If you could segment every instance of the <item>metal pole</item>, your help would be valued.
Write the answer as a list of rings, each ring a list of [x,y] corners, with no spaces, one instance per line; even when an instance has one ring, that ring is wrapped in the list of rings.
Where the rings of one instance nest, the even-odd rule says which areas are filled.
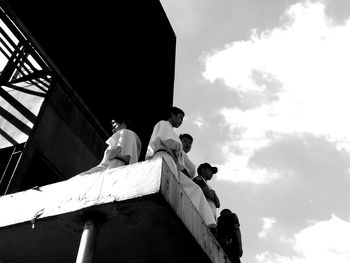
[[[96,244],[97,238],[97,230],[95,222],[92,220],[88,220],[84,222],[84,227],[80,242],[79,248],[76,260],[76,263],[92,263],[93,261]]]

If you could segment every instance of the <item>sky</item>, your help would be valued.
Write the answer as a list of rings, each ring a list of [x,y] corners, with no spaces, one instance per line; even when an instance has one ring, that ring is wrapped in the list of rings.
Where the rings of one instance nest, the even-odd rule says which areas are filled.
[[[186,115],[182,126],[175,131],[179,133],[190,133],[195,139],[189,156],[196,165],[206,161],[218,167],[219,171],[210,182],[220,198],[221,208],[230,208],[240,219],[244,253],[241,259],[243,263],[350,263],[350,126],[348,122],[350,90],[350,0],[303,1],[293,0],[160,0],[175,33],[177,41],[174,92],[174,105],[183,109]]]

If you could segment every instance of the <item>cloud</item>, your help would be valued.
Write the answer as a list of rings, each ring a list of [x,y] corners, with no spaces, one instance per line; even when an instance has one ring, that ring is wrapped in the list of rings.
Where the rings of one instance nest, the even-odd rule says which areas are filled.
[[[334,143],[330,142],[323,136],[317,136],[310,134],[290,134],[286,135],[276,135],[272,143],[265,147],[258,149],[251,157],[247,165],[257,170],[261,167],[267,171],[266,174],[277,174],[273,184],[266,184],[262,186],[258,196],[267,204],[264,213],[269,216],[274,215],[279,221],[288,226],[297,225],[300,227],[305,224],[305,219],[316,219],[321,220],[328,217],[331,213],[335,214],[339,217],[346,218],[350,216],[346,204],[350,201],[348,191],[350,184],[349,172],[350,160],[350,155],[345,151],[339,151]],[[290,211],[294,211],[296,206],[298,211],[291,219],[290,215]]]
[[[342,220],[333,215],[332,215],[331,219],[323,221],[315,222],[308,227],[295,234],[291,240],[286,240],[286,242],[292,242],[294,251],[296,255],[292,256],[281,255],[281,254],[265,251],[257,255],[256,258],[257,262],[262,263],[314,263],[312,262],[325,263],[333,262],[342,263],[346,263],[350,261],[350,248],[348,245],[350,242],[350,221]]]
[[[277,222],[275,218],[270,218],[264,217],[259,220],[262,222],[262,229],[258,234],[259,237],[262,238],[266,236],[271,228],[272,228],[273,224],[275,224]]]
[[[233,105],[223,107],[217,112],[224,117],[224,123],[230,130],[230,138],[222,147],[222,155],[225,161],[220,170],[219,178],[236,181],[248,181],[256,183],[266,183],[281,177],[280,173],[272,173],[262,166],[258,168],[249,166],[250,159],[257,150],[272,143],[275,134],[303,134],[308,133],[317,136],[324,136],[330,142],[335,144],[339,151],[345,150],[350,152],[350,125],[346,124],[347,114],[350,110],[350,102],[348,104],[350,80],[348,73],[350,54],[348,50],[350,43],[350,20],[345,20],[341,23],[337,23],[325,14],[325,5],[319,2],[306,1],[291,6],[281,18],[281,26],[262,32],[253,29],[249,40],[235,42],[228,45],[222,50],[216,50],[206,56],[206,68],[202,75],[211,82],[222,80],[228,90],[239,95],[239,101]],[[235,172],[240,175],[233,178],[231,172]]]
[[[216,163],[222,162],[221,155],[221,148],[229,138],[229,131],[227,127],[222,125],[223,121],[223,117],[216,114],[210,113],[204,114],[196,112],[189,114],[185,116],[183,124],[175,131],[179,134],[184,133],[189,133],[197,136],[194,136],[193,146],[189,155],[189,156],[194,163],[198,165],[203,162]]]

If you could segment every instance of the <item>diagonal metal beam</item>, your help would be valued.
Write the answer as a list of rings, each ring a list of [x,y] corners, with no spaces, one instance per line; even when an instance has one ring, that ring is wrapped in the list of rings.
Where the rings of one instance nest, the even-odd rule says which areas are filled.
[[[6,81],[10,80],[10,78],[14,72],[16,68],[14,62],[16,55],[17,57],[17,52],[13,53],[12,52],[11,56],[5,66],[2,72],[1,71],[0,80],[2,81]],[[1,42],[1,38],[0,40]]]
[[[0,106],[0,116],[1,116],[17,128],[24,133],[29,136],[31,129],[28,125],[23,122],[16,117],[5,109]]]
[[[31,54],[35,61],[39,64],[41,68],[48,68],[47,64],[35,49],[34,47],[29,40],[28,41],[6,14],[1,8],[0,10],[0,18],[5,24],[8,28],[21,43],[27,45],[26,50],[28,50]]]
[[[10,54],[12,54],[12,52],[10,48],[9,48],[7,44],[3,39],[1,34],[0,37],[1,50],[4,55],[7,59],[10,59]]]
[[[0,88],[0,96],[2,97],[12,106],[26,118],[33,123],[35,123],[34,122],[36,118],[35,114],[34,114],[28,109],[13,97],[1,87]]]
[[[32,95],[41,97],[45,97],[46,93],[42,92],[35,91],[21,87],[19,87],[15,85],[9,83],[7,84],[2,86],[6,86],[15,90],[25,93]]]
[[[13,145],[15,145],[19,144],[17,141],[4,131],[5,130],[0,129],[0,136],[2,136],[3,137]]]
[[[13,75],[16,71],[24,76],[32,73],[39,70],[29,61],[28,56],[29,55],[33,57],[36,55],[32,54],[36,51],[25,41],[19,41],[16,45],[0,26],[0,36],[1,34],[0,40],[1,44],[6,48],[9,53],[11,53],[11,57],[8,58],[8,62],[3,71],[0,78],[3,82],[9,80]],[[40,86],[48,86],[39,78],[35,81],[32,79],[27,80],[40,89],[45,92],[46,90]],[[7,56],[7,52],[5,50],[1,49],[3,53]],[[49,72],[48,67],[44,68]],[[6,41],[1,38],[5,37]],[[8,43],[12,46],[8,46]]]
[[[10,81],[11,84],[13,84],[28,81],[33,79],[44,78],[52,73],[47,70],[37,70],[33,72],[24,76],[22,76],[13,80]],[[0,83],[1,86],[4,83]]]
[[[39,71],[39,70],[34,67],[28,59],[26,55],[30,55],[29,52],[25,52],[24,44],[23,46],[22,44],[17,46],[15,51],[17,55],[16,57],[15,55],[13,62],[16,68],[17,72],[21,74],[22,76],[26,76],[34,74]],[[35,78],[30,79],[29,77],[28,82],[29,82],[33,85],[34,85],[40,89],[44,92],[48,91],[47,90],[41,86],[47,87],[47,85],[44,81],[39,78]],[[12,83],[12,78],[11,81]]]
[[[5,109],[0,106],[0,116],[1,116],[8,121],[13,125],[24,133],[29,136],[31,129],[31,128],[20,120]]]
[[[15,42],[12,40],[10,36],[8,36],[8,35],[2,27],[0,27],[0,33],[4,38],[6,41],[6,42],[10,44],[10,46],[6,45],[8,44],[5,45],[8,50],[12,53],[16,46]]]
[[[0,83],[6,83],[9,81],[16,71],[22,75],[25,76],[30,74],[34,71],[36,71],[35,67],[34,67],[26,57],[24,48],[24,44],[23,44],[19,42],[17,46],[14,47],[14,50],[3,71],[1,75],[0,76]],[[35,83],[34,79],[30,79],[29,82],[36,86],[43,91],[45,92],[47,91],[38,84],[46,85],[39,79],[37,80],[39,83]]]

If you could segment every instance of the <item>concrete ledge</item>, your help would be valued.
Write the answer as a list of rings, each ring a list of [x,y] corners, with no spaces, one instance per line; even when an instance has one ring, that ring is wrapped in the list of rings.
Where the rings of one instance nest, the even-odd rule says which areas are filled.
[[[0,228],[6,226],[28,221],[34,218],[44,218],[83,209],[89,207],[114,202],[127,200],[159,192],[160,188],[161,172],[162,165],[161,160],[150,160],[152,161],[142,162],[127,166],[108,170],[101,173],[74,177],[68,180],[42,187],[0,197],[0,211],[6,211],[6,215],[3,214],[0,218]]]
[[[57,263],[62,262],[74,262],[77,251],[86,212],[92,212],[102,215],[103,219],[99,224],[99,235],[97,243],[95,263],[110,262],[164,262],[168,263],[187,262],[210,262],[221,263],[229,261],[214,237],[205,224],[179,183],[166,164],[161,158],[113,169],[97,174],[78,176],[69,180],[35,189],[0,197],[0,211],[5,211],[0,218],[0,263],[41,262]]]

